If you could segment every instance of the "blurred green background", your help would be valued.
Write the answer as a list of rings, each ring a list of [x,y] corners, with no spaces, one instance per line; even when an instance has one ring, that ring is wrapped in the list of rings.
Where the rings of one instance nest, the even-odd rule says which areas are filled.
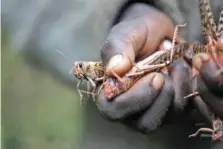
[[[12,51],[9,39],[4,32],[2,35],[2,47],[1,51],[2,57],[2,148],[5,149],[68,149],[72,148],[73,149],[78,148],[78,143],[81,136],[81,116],[79,98],[75,90],[64,85],[47,73],[33,68],[25,63],[21,55],[19,55]]]

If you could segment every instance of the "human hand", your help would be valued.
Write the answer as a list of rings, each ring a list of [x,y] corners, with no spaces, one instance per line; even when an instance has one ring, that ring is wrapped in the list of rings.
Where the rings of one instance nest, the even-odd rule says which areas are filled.
[[[212,121],[209,114],[208,116],[207,107],[203,104],[207,104],[215,114],[219,116],[223,119],[223,86],[222,82],[223,78],[223,74],[222,73],[218,73],[219,69],[215,62],[214,61],[209,55],[205,54],[199,54],[193,58],[193,65],[199,73],[195,85],[194,90],[197,90],[200,96],[201,97],[196,97],[194,100],[195,105],[200,112],[208,121],[212,122]],[[221,51],[218,51],[218,58],[222,66],[223,62],[223,51],[219,50]],[[196,106],[202,104],[204,106]]]
[[[120,95],[111,101],[105,98],[103,92],[100,92],[100,94],[95,101],[98,108],[105,117],[115,120],[127,119],[135,115],[131,122],[127,123],[135,126],[144,132],[149,132],[156,129],[161,124],[171,105],[172,105],[174,111],[179,113],[183,111],[188,100],[183,100],[183,97],[190,92],[190,69],[183,60],[178,60],[178,64],[174,63],[169,70],[169,75],[166,73],[151,73],[145,76],[138,81],[126,92]],[[121,22],[114,26],[111,30],[106,41],[103,46],[101,53],[102,60],[106,66],[106,73],[109,74],[112,69],[122,76],[132,68],[132,64],[131,61],[136,62],[150,55],[159,49],[162,42],[166,39],[172,39],[175,27],[170,19],[164,14],[152,7],[140,4],[137,4],[130,8],[125,14]],[[113,67],[112,57],[121,54],[123,58]]]
[[[210,127],[211,128],[205,128],[201,129],[201,128],[195,133],[188,137],[192,137],[197,136],[198,132],[209,133],[211,129],[212,132],[213,130],[213,134],[211,136],[213,141],[223,140],[222,139],[222,132],[223,108],[223,86],[222,82],[223,78],[222,69],[221,67],[223,63],[223,49],[219,49],[217,50],[218,56],[218,61],[215,60],[209,55],[205,53],[200,53],[193,58],[193,62],[192,63],[196,71],[196,75],[193,79],[192,87],[194,92],[195,90],[197,94],[192,100],[197,111],[202,115],[204,119]],[[220,146],[222,147],[222,143]]]

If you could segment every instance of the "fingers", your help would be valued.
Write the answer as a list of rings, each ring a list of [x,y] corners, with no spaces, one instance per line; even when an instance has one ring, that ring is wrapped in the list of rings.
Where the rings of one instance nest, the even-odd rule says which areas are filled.
[[[200,96],[197,96],[191,100],[196,109],[201,115],[202,117],[203,115],[203,119],[211,126],[212,126],[212,121],[211,112],[209,106],[202,100]],[[198,91],[197,84],[198,80],[198,76],[196,76],[192,78],[192,93],[196,91]]]
[[[100,93],[97,100],[96,101],[96,105],[103,115],[111,119],[122,119],[129,115],[134,114],[141,111],[146,109],[149,105],[150,106],[157,95],[164,84],[164,79],[162,75],[157,73],[151,73],[141,79],[135,84],[126,92],[120,95],[113,100],[112,101],[108,100],[104,97],[103,92],[100,92]]]
[[[191,71],[188,65],[181,59],[182,60],[178,60],[170,66],[169,73],[172,80],[173,85],[175,92],[175,94],[173,102],[173,113],[176,117],[176,115],[180,115],[184,110],[189,101],[188,99],[184,99],[184,97],[192,92],[191,83]]]
[[[167,113],[172,102],[173,96],[174,96],[174,92],[172,84],[170,79],[167,75],[163,75],[165,76],[165,83],[161,91],[156,98],[153,103],[142,115],[139,119],[137,123],[137,127],[145,133],[148,133],[156,129],[161,124],[164,117]]]
[[[221,96],[212,92],[211,93],[208,87],[207,86],[209,85],[206,85],[201,77],[198,77],[198,90],[201,97],[203,101],[205,101],[216,114],[222,118],[223,118],[223,96]]]
[[[221,95],[223,98],[223,84],[221,82],[223,78],[223,75],[219,74],[217,77],[216,74],[217,70],[218,70],[213,60],[211,60],[207,63],[204,63],[201,69],[200,73],[202,78],[209,89],[215,93]]]
[[[223,78],[223,76],[221,75],[216,75],[217,73],[218,68],[217,67],[213,60],[209,58],[210,57],[206,54],[201,54],[193,58],[193,64],[195,68],[199,71],[202,78],[204,82],[207,86],[209,90],[213,92],[222,96],[223,96],[223,84],[221,82]]]
[[[204,53],[199,53],[193,58],[192,62],[194,67],[199,71],[200,71],[202,66],[204,62],[208,62],[210,59],[209,55],[208,55]]]
[[[223,76],[219,75],[220,76],[216,76],[216,73],[218,69],[216,65],[212,59],[206,54],[203,53],[198,55],[193,58],[193,66],[199,71],[200,75],[198,76],[197,87],[199,93],[201,98],[215,113],[223,118],[223,108],[222,110],[223,102],[223,86],[220,82]],[[204,105],[202,108],[205,109]],[[202,109],[198,110],[201,111]],[[204,112],[203,116],[205,114]]]
[[[203,117],[205,121],[209,124],[212,124],[212,118],[210,114],[211,112],[207,104],[202,100],[200,96],[196,96],[192,101],[193,102],[196,109]]]
[[[131,7],[126,15],[127,19],[124,18],[121,22],[115,25],[110,31],[108,37],[102,46],[101,55],[103,61],[107,66],[106,71],[107,75],[112,75],[111,70],[112,69],[120,75],[122,75],[131,69],[132,63],[136,61],[136,59],[140,59],[144,58],[148,56],[156,50],[157,50],[159,45],[164,38],[172,39],[174,30],[174,26],[170,18],[161,12],[154,8],[147,5],[141,4],[136,4]],[[114,55],[119,55],[118,60],[111,59]],[[114,68],[114,63],[116,64]]]

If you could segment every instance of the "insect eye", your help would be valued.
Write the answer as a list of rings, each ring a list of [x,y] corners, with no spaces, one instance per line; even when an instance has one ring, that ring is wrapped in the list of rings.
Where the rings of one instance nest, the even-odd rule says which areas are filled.
[[[79,63],[79,67],[82,68],[83,67],[82,63]]]

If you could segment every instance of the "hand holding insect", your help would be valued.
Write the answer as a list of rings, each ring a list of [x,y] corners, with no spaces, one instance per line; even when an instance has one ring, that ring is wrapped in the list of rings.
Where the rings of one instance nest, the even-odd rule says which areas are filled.
[[[200,0],[201,25],[205,38],[209,41],[208,45],[213,54],[211,56],[204,53],[197,55],[193,58],[193,65],[195,68],[200,74],[200,76],[198,76],[197,84],[195,84],[199,94],[202,98],[213,110],[216,114],[222,118],[223,118],[223,110],[222,106],[223,96],[223,86],[222,82],[223,78],[222,70],[223,60],[223,5],[222,7],[218,23],[218,26],[216,27],[212,12],[209,3],[205,0]]]
[[[169,76],[164,73],[151,73],[141,78],[127,91],[110,101],[106,99],[103,92],[101,92],[96,100],[96,104],[102,114],[111,119],[124,119],[134,114],[141,113],[135,121],[130,123],[135,125],[136,127],[145,132],[149,132],[155,129],[162,124],[163,120],[167,113],[172,102],[175,103],[173,107],[178,113],[182,112],[187,103],[188,100],[182,101],[182,97],[190,92],[189,89],[189,69],[183,61],[177,61],[180,63],[172,65],[171,76]],[[102,48],[102,59],[107,67],[106,72],[109,74],[112,70],[120,76],[122,76],[130,70],[134,64],[158,50],[160,45],[165,38],[172,40],[175,26],[168,17],[159,11],[153,8],[144,6],[137,4],[129,8],[129,12],[139,17],[133,17],[127,20],[123,19],[122,21],[112,28],[107,39]],[[180,90],[175,91],[174,85]],[[172,45],[170,41],[168,45]],[[162,30],[159,29],[162,25]],[[175,80],[172,83],[171,79]],[[173,96],[175,92],[175,99]],[[112,77],[112,73],[110,73]]]
[[[208,2],[204,0],[200,0],[200,4],[201,24],[202,30],[206,39],[209,43],[206,45],[210,48],[211,55],[206,54],[204,53],[197,55],[193,58],[193,65],[199,74],[194,80],[196,80],[193,88],[197,91],[195,95],[201,95],[196,97],[195,97],[193,101],[198,111],[207,119],[212,123],[214,129],[206,128],[201,128],[195,133],[190,136],[197,136],[199,132],[203,131],[212,133],[212,138],[214,141],[218,140],[222,141],[223,133],[222,118],[223,120],[223,86],[222,82],[223,78],[222,70],[223,58],[223,6],[220,14],[218,28],[216,27],[211,10],[210,6]],[[210,109],[212,114],[217,116],[217,119],[210,119],[209,112],[207,112],[207,109]]]

